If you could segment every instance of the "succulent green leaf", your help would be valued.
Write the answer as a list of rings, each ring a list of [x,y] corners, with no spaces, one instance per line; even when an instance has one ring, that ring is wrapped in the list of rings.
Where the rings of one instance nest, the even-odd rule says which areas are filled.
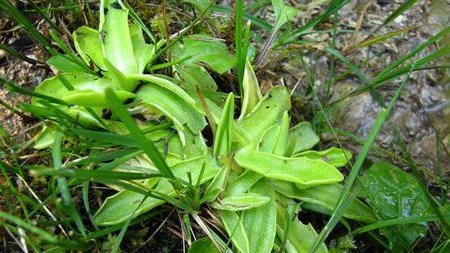
[[[283,156],[287,153],[288,149],[287,142],[288,138],[289,126],[289,114],[285,111],[282,118],[281,122],[269,128],[263,136],[259,146],[259,150],[263,152],[267,152],[272,153]]]
[[[242,167],[260,174],[268,178],[277,179],[284,181],[291,182],[305,186],[310,186],[322,184],[326,184],[338,182],[343,180],[343,175],[334,167],[321,160],[311,159],[305,157],[295,158],[289,158],[276,155],[269,153],[252,150],[251,148],[244,148],[237,152],[234,158],[237,163]]]
[[[259,207],[266,204],[271,200],[269,197],[265,196],[255,193],[243,193],[243,194],[226,197],[217,202],[211,203],[211,206],[216,209],[222,210],[235,211],[239,211],[251,209]]]
[[[69,104],[90,107],[109,107],[105,95],[105,90],[112,85],[112,81],[106,77],[101,78],[84,73],[62,73],[57,76],[45,80],[34,90],[39,93],[53,97],[61,98],[61,99]],[[135,95],[128,92],[119,90],[117,93],[118,97],[123,101],[129,98],[133,98]],[[73,90],[70,90],[66,87],[64,82],[66,82],[72,86]],[[35,98],[32,102],[36,102]]]
[[[396,166],[383,162],[377,162],[369,168],[361,179],[361,182],[367,194],[367,202],[376,212],[380,219],[385,220],[399,218],[404,218],[414,216],[420,216],[430,214],[430,204],[426,195],[419,184],[413,177]],[[415,223],[409,224],[399,225],[383,229],[382,230],[390,242],[390,247],[393,252],[399,252],[410,249],[411,246],[417,238],[425,236],[427,229],[427,223]]]
[[[141,27],[139,25],[132,23],[129,28],[130,30],[131,43],[132,43],[134,55],[136,59],[137,67],[137,73],[142,74],[146,66],[152,58],[155,52],[155,46],[146,43],[143,34]]]
[[[73,35],[74,43],[75,48],[80,56],[84,61],[88,65],[90,65],[91,61],[99,68],[102,70],[107,70],[103,60],[103,45],[101,39],[100,33],[96,30],[85,26],[83,26],[74,31]]]
[[[287,197],[299,200],[309,204],[319,206],[326,209],[331,213],[335,208],[343,188],[340,184],[332,184],[320,185],[302,189],[297,188],[294,184],[285,182],[278,181],[273,183],[276,191]],[[363,222],[375,222],[377,221],[371,209],[366,204],[355,198],[344,213],[344,217]]]
[[[249,240],[250,252],[267,253],[272,252],[274,241],[276,235],[277,227],[276,217],[277,217],[275,197],[275,192],[272,187],[267,187],[270,183],[266,180],[260,180],[257,184],[252,187],[250,191],[251,192],[263,195],[270,199],[267,203],[257,208],[247,210],[243,212],[243,223],[248,235]]]
[[[153,198],[149,197],[139,206],[140,203],[144,197],[142,194],[128,190],[124,190],[110,197],[109,196],[94,216],[95,223],[101,226],[118,224],[126,221],[130,216],[136,210],[133,217],[136,217],[166,202],[166,200]],[[188,182],[188,178],[187,174],[190,173],[194,183],[198,180],[202,166],[206,166],[200,182],[202,184],[212,179],[217,174],[220,169],[213,157],[203,156],[181,162],[171,167],[171,169],[175,177]],[[161,178],[157,186],[154,190],[165,194],[172,197],[176,197],[176,192],[166,178]]]
[[[292,153],[295,154],[299,152],[313,148],[320,140],[319,138],[312,128],[310,123],[308,122],[303,122],[290,129],[289,134],[289,141],[290,143],[294,143],[294,147]]]
[[[250,253],[250,249],[248,236],[242,221],[242,218],[238,216],[236,212],[224,210],[220,212],[220,217],[227,233],[233,243],[233,245],[237,248],[240,253]]]
[[[194,107],[190,101],[187,101],[176,93],[170,90],[155,84],[145,84],[137,93],[137,99],[141,100],[145,104],[153,107],[159,110],[173,121],[181,138],[183,146],[187,143],[183,133],[185,130],[184,126],[186,125],[194,134],[198,134],[206,125],[206,121],[201,112]]]
[[[213,153],[215,157],[223,156],[227,156],[231,150],[233,125],[234,109],[234,97],[233,93],[230,93],[226,101],[218,126],[214,141]]]
[[[220,253],[220,252],[214,244],[210,238],[206,237],[202,238],[201,238],[193,242],[191,246],[189,248],[188,253]]]
[[[128,21],[128,10],[122,7],[124,6],[116,1],[110,1],[106,0],[103,9],[105,17],[103,25],[101,28],[100,33],[104,47],[104,57],[116,68],[123,73],[126,74],[138,73],[138,67],[134,53]]]
[[[265,132],[273,125],[281,122],[284,112],[290,109],[291,106],[290,101],[290,97],[288,92],[286,88],[281,86],[277,86],[272,88],[259,104],[254,109],[251,114],[244,118],[240,124],[243,130],[247,133],[249,137],[253,140],[259,141],[262,137]]]
[[[174,55],[174,58],[183,59],[187,59],[180,64],[183,65],[188,65],[196,62],[200,62],[205,63],[215,71],[221,74],[225,72],[234,67],[235,63],[235,57],[230,54],[225,44],[221,41],[215,38],[205,35],[201,35],[197,34],[197,35],[186,36],[183,40],[183,44],[181,48],[178,48],[178,51],[173,51]]]
[[[280,205],[277,205],[277,234],[280,241],[286,238],[285,246],[284,250],[288,253],[308,253],[313,246],[314,242],[318,235],[314,228],[310,224],[306,225],[300,222],[296,216],[291,220],[287,220],[285,213],[287,208]],[[321,253],[327,253],[328,251],[325,244],[321,244],[316,252]],[[288,224],[289,228],[286,235],[285,229]]]
[[[228,182],[230,182],[225,191],[224,196],[231,196],[241,194],[246,192],[255,184],[261,179],[263,178],[263,176],[259,174],[252,171],[246,171],[240,175],[236,180],[230,181]]]
[[[336,167],[341,167],[347,164],[350,159],[351,159],[352,155],[348,150],[333,147],[326,150],[320,151],[316,151],[310,150],[295,154],[294,157],[306,157],[312,159],[320,159]]]
[[[215,176],[206,189],[201,201],[202,203],[205,202],[210,202],[215,200],[224,189],[225,185],[227,179],[228,169],[226,166],[222,166],[222,168],[219,173]]]
[[[262,98],[261,91],[255,74],[252,66],[248,58],[246,60],[244,73],[243,80],[243,85],[242,104],[241,113],[239,119],[239,121],[249,114],[256,106]]]
[[[55,135],[57,131],[55,127],[49,126],[44,126],[40,132],[36,135],[34,137],[34,143],[33,148],[36,149],[43,149],[51,147],[53,144],[55,139]]]

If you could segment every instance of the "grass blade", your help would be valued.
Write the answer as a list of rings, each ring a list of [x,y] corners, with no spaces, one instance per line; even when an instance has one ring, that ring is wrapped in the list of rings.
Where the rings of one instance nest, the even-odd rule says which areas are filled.
[[[49,42],[31,22],[24,16],[20,10],[19,10],[13,5],[12,1],[6,0],[0,0],[0,9],[6,13],[18,24],[24,27],[25,29],[36,42],[41,45],[52,55],[58,55],[59,53],[52,48]]]
[[[110,104],[113,112],[124,124],[127,127],[131,134],[138,144],[141,147],[164,177],[171,179],[175,179],[173,174],[162,155],[157,149],[152,141],[148,140],[136,124],[125,108],[121,103],[119,99],[111,89],[106,89],[106,97]]]
[[[409,9],[419,0],[407,0],[398,8],[384,21],[383,25],[385,25],[391,22],[396,18]]]
[[[321,244],[322,244],[334,228],[338,222],[342,217],[345,211],[350,204],[352,200],[350,196],[350,191],[356,179],[365,159],[381,128],[383,124],[386,120],[393,108],[397,101],[404,86],[408,79],[406,77],[397,90],[394,96],[390,102],[387,108],[382,108],[375,121],[374,126],[370,132],[366,141],[365,142],[347,179],[345,182],[344,189],[340,197],[337,205],[330,219],[326,225],[322,230],[319,235],[316,239],[313,246],[309,252],[316,252]],[[410,74],[414,66],[414,64],[411,68]]]
[[[74,203],[69,191],[65,178],[59,177],[57,180],[60,191],[65,204],[69,208],[67,210],[78,228],[83,236],[84,238],[86,235],[85,229],[80,215],[77,211],[75,207]],[[62,165],[61,147],[62,141],[62,133],[57,132],[55,137],[52,155],[54,167],[56,171],[61,169]]]

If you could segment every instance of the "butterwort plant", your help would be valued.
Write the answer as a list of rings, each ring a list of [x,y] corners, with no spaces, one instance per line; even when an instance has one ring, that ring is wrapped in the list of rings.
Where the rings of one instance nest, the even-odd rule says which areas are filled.
[[[159,67],[153,63],[159,51],[168,44],[164,40],[147,43],[141,25],[129,21],[131,12],[122,1],[101,0],[99,28],[80,27],[73,33],[74,45],[79,56],[61,55],[51,57],[47,63],[59,71],[55,76],[44,81],[35,89],[36,95],[28,109],[37,115],[46,118],[47,126],[35,138],[35,148],[55,147],[55,142],[64,145],[60,136],[68,142],[89,144],[88,154],[68,162],[54,170],[42,170],[43,174],[71,177],[84,181],[95,181],[105,184],[117,192],[106,199],[92,217],[95,226],[115,226],[123,223],[125,229],[131,221],[166,204],[176,208],[182,216],[184,233],[191,252],[308,252],[318,234],[311,225],[303,224],[297,217],[304,212],[317,211],[329,214],[334,210],[343,188],[340,183],[345,178],[339,170],[352,158],[350,152],[336,147],[321,151],[311,150],[320,141],[309,123],[304,121],[292,127],[289,112],[291,107],[290,94],[285,86],[275,86],[262,95],[250,61],[245,59],[239,110],[235,104],[236,94],[222,94],[204,66],[221,74],[234,66],[235,60],[222,43],[203,34],[187,36],[163,50],[174,57],[166,67],[173,71],[173,76],[154,74]],[[370,208],[355,197],[345,212],[343,217],[365,223],[377,222]],[[194,222],[201,238],[191,235]],[[328,252],[323,243],[317,251]]]

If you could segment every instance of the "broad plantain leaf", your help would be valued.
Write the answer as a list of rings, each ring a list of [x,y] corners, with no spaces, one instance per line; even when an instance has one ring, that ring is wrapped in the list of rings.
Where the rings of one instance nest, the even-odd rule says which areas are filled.
[[[370,167],[361,179],[361,182],[367,194],[367,201],[371,207],[375,210],[376,215],[382,220],[392,219],[405,217],[426,215],[430,213],[430,204],[426,195],[418,183],[412,176],[393,165],[383,162],[377,162]],[[393,227],[381,229],[389,241],[389,246],[393,252],[407,251],[417,238],[425,236],[427,229],[427,223],[415,223],[411,224],[399,225]]]

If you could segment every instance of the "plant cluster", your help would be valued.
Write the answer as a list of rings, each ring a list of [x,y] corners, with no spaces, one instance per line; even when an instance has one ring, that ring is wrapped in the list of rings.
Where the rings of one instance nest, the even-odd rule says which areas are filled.
[[[366,155],[360,155],[353,166],[357,167],[343,184],[344,174],[339,169],[351,162],[352,154],[345,149],[333,147],[322,151],[312,150],[320,141],[309,122],[301,122],[292,126],[290,117],[291,97],[286,86],[274,86],[263,94],[248,56],[250,26],[237,28],[236,55],[232,55],[222,41],[205,34],[186,35],[170,41],[163,39],[157,41],[125,2],[112,0],[101,0],[98,30],[83,26],[72,33],[76,55],[63,43],[58,44],[65,54],[54,54],[46,63],[58,71],[54,77],[44,80],[33,92],[27,91],[33,98],[31,103],[24,105],[24,110],[43,120],[45,125],[33,140],[33,148],[40,150],[51,150],[52,166],[37,165],[30,168],[33,173],[53,177],[64,206],[80,236],[78,241],[62,239],[32,225],[25,224],[11,214],[1,213],[4,224],[15,224],[39,236],[48,250],[78,249],[87,250],[91,247],[89,241],[120,229],[109,251],[117,252],[128,227],[140,221],[151,218],[163,206],[174,208],[180,217],[183,238],[188,244],[190,253],[203,252],[329,252],[324,240],[338,221],[349,231],[348,236],[354,236],[379,228],[389,241],[388,248],[396,252],[410,249],[415,241],[426,233],[427,225],[423,222],[447,215],[443,210],[431,211],[433,206],[415,179],[395,166],[385,163],[374,163],[361,177],[357,174]],[[276,22],[264,48],[270,47],[278,30],[299,12],[280,1],[273,1]],[[221,92],[210,73],[223,74],[236,66],[240,94]],[[329,225],[319,235],[312,225],[302,223],[298,217],[310,212],[332,215]],[[114,191],[93,214],[90,200],[92,183],[105,185]],[[81,185],[84,210],[92,221],[88,228],[74,200],[74,189]],[[344,237],[333,250],[348,250],[355,247],[349,237]],[[401,87],[392,101],[379,117],[379,128],[400,94]],[[397,220],[399,210],[410,212],[411,221]],[[387,72],[377,82],[366,84],[375,86],[395,76]],[[165,53],[171,61],[158,64],[157,59]],[[205,4],[199,4],[200,17],[208,12]],[[362,152],[366,154],[371,144],[369,140]],[[11,89],[24,92],[12,84],[8,84]],[[336,51],[329,50],[338,58],[343,56]],[[397,69],[399,75],[411,69]],[[236,13],[236,20],[242,19],[242,13]],[[255,61],[262,61],[264,53]],[[376,136],[376,129],[369,139]],[[357,178],[357,187],[352,187]]]

